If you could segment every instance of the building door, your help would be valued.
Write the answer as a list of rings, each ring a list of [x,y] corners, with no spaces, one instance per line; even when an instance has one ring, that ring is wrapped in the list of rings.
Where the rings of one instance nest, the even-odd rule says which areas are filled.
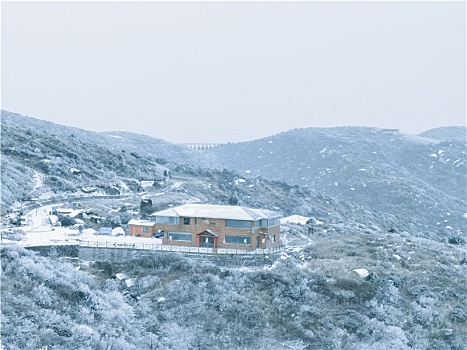
[[[256,248],[258,249],[259,248],[260,238],[259,236],[256,236]]]
[[[210,230],[205,230],[197,235],[198,237],[198,246],[200,247],[213,248],[217,248],[217,241],[218,235],[214,232]]]
[[[201,236],[200,242],[200,246],[202,247],[209,248],[214,248],[215,246],[215,237],[211,236]]]

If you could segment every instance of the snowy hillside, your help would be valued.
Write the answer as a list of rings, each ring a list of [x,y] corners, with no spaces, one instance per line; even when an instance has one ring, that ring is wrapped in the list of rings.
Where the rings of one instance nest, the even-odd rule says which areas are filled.
[[[463,126],[452,126],[448,127],[441,127],[428,130],[421,133],[420,136],[437,140],[444,141],[458,141],[465,142],[467,139],[467,128]]]
[[[466,208],[466,143],[457,141],[440,141],[373,128],[355,127],[339,127],[337,128],[313,128],[293,130],[250,142],[222,145],[208,152],[216,155],[225,168],[235,169],[246,176],[260,176],[310,188],[327,195],[354,203],[363,207],[393,215],[407,222],[420,222],[428,228],[436,227],[442,236],[447,231],[463,232],[465,225],[464,215]]]
[[[419,349],[465,349],[467,314],[465,310],[466,285],[465,280],[466,266],[465,251],[460,247],[426,240],[392,235],[348,233],[329,236],[308,236],[303,228],[291,225],[287,228],[286,239],[292,246],[271,265],[253,267],[219,266],[208,260],[193,259],[176,253],[142,254],[135,260],[123,259],[115,262],[45,257],[15,245],[3,245],[1,250],[2,344],[6,349],[75,349],[79,343],[79,349],[170,349],[174,350],[199,349],[227,350],[242,349],[274,350],[293,349],[396,349],[400,350]],[[311,242],[306,246],[292,245],[304,237]],[[368,271],[368,277],[360,277],[358,271]]]
[[[173,144],[163,140],[144,135],[121,131],[96,132],[58,124],[2,110],[1,112],[2,126],[8,126],[34,130],[39,133],[43,133],[49,135],[54,135],[60,138],[68,138],[72,135],[78,139],[85,143],[94,144],[118,152],[125,151],[134,153],[141,156],[149,157],[162,162],[166,161],[177,163],[190,163],[189,160],[195,158],[192,164],[199,164],[195,152],[183,146]]]
[[[66,196],[88,192],[115,195],[141,190],[140,180],[164,181],[164,173],[167,169],[151,158],[141,156],[123,149],[113,150],[103,144],[100,134],[39,121],[2,111],[2,137],[1,141],[2,163],[2,208],[6,208],[18,199],[36,197],[44,200],[54,196]]]
[[[208,202],[278,208],[286,215],[294,214],[315,217],[321,214],[335,223],[354,222],[367,227],[375,225],[383,229],[394,227],[418,235],[442,239],[465,234],[466,192],[466,143],[457,141],[437,141],[431,138],[401,134],[396,131],[359,127],[319,128],[296,129],[254,141],[222,145],[207,151],[196,151],[147,136],[124,132],[112,132],[98,133],[59,125],[2,111],[2,203],[5,208],[19,198],[82,193],[83,189],[94,189],[103,194],[122,194],[144,192],[146,184],[168,180],[166,169],[173,175],[180,175],[187,181],[167,183],[170,192],[185,193],[186,197]],[[169,196],[160,206],[178,202]]]
[[[308,188],[260,178],[248,178],[233,171],[202,168],[205,152],[186,150],[193,153],[192,161],[198,163],[196,167],[184,164],[176,164],[177,159],[182,163],[183,154],[162,161],[157,157],[161,154],[177,153],[178,146],[144,136],[123,132],[104,133],[110,140],[105,146],[101,139],[103,134],[72,128],[4,112],[2,118],[2,207],[5,212],[10,205],[19,199],[38,198],[41,202],[55,198],[60,201],[71,196],[134,194],[132,198],[125,198],[120,206],[128,207],[128,201],[135,210],[139,209],[140,193],[144,192],[152,199],[154,210],[165,208],[170,205],[201,201],[205,203],[241,205],[277,210],[286,215],[298,214],[310,216],[326,222],[330,231],[341,231],[348,227],[380,232],[402,225],[393,217],[359,207],[345,200],[338,200]],[[139,142],[147,144],[146,152],[136,147]],[[130,151],[134,146],[139,152]],[[167,169],[171,175],[165,176]]]

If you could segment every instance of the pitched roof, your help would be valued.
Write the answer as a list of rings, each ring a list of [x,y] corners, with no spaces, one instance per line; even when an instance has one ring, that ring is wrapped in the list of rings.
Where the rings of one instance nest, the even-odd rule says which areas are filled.
[[[186,204],[181,206],[172,208],[157,212],[152,214],[152,216],[190,217],[220,219],[225,219],[255,221],[261,219],[268,219],[281,217],[280,214],[269,210],[261,209],[254,209],[245,207],[220,205],[196,204]]]
[[[198,235],[202,235],[206,233],[206,232],[210,234],[211,235],[216,236],[214,237],[219,237],[218,234],[217,234],[211,230],[209,229],[206,230],[202,232],[197,234]]]
[[[129,225],[146,226],[154,226],[155,224],[155,222],[148,220],[141,220],[131,219],[128,223]]]

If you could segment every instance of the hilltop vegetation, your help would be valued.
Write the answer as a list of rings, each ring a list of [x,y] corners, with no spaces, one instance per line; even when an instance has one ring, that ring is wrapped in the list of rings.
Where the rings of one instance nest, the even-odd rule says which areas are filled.
[[[345,234],[310,236],[301,227],[292,225],[287,228],[286,239],[292,247],[307,237],[313,244],[292,250],[272,266],[255,268],[219,267],[208,261],[195,260],[175,254],[143,255],[137,260],[114,263],[100,262],[70,264],[56,258],[46,258],[13,245],[2,247],[2,342],[5,349],[41,348],[46,346],[50,349],[71,349],[79,342],[81,349],[239,349],[464,349],[467,334],[466,291],[465,276],[466,272],[465,253],[461,248],[422,239],[393,235],[372,234],[351,230]],[[365,267],[371,274],[366,278],[361,278],[351,270]]]

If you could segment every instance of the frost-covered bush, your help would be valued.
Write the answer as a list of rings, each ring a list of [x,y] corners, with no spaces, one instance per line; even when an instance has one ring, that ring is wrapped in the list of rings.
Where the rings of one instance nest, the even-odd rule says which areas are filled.
[[[116,259],[111,262],[80,263],[80,269],[56,259],[42,257],[14,245],[2,248],[2,342],[11,349],[40,348],[52,344],[62,349],[73,348],[78,338],[80,348],[167,349],[280,349],[306,346],[312,349],[448,349],[461,350],[465,349],[466,319],[463,307],[467,293],[464,274],[466,266],[458,264],[465,255],[461,247],[439,242],[403,236],[376,233],[364,234],[349,229],[349,232],[311,237],[310,248],[289,252],[271,266],[246,267],[239,264],[220,266],[202,257],[190,258],[177,253],[141,252],[130,259]],[[367,268],[375,278],[368,280],[352,271],[356,268]],[[297,225],[295,229],[297,238],[303,231]],[[19,336],[15,329],[21,325],[23,332]],[[176,337],[174,331],[184,333]]]
[[[148,292],[149,291],[154,289],[159,286],[161,282],[159,277],[156,275],[148,275],[137,280],[137,288],[138,292],[143,294]]]
[[[77,270],[71,265],[41,257],[32,252],[13,245],[1,247],[2,270],[1,285],[2,306],[1,310],[2,326],[1,330],[2,346],[8,349],[32,349],[56,347],[62,349],[74,349],[79,342],[79,349],[102,349],[106,348],[137,349],[150,348],[151,343],[155,349],[161,347],[157,337],[147,333],[120,292],[108,290],[101,291],[91,275]],[[16,332],[20,327],[23,332]]]
[[[24,239],[26,234],[22,229],[17,228],[15,229],[2,229],[1,231],[1,235],[2,239],[5,239],[13,241],[20,241]]]
[[[66,227],[71,226],[76,224],[76,220],[75,219],[71,217],[66,215],[60,215],[62,214],[58,215],[58,221],[60,222],[61,226]]]

